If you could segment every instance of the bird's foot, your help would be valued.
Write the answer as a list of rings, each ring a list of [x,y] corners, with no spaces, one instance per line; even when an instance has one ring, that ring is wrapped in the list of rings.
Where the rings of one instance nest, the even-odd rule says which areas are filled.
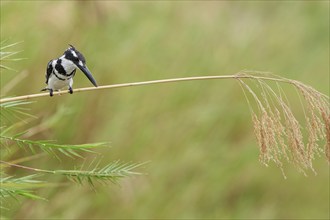
[[[47,91],[48,90],[51,97],[53,96],[53,89],[45,88],[40,91]]]
[[[73,90],[72,87],[69,87],[69,93],[72,94],[73,94]]]

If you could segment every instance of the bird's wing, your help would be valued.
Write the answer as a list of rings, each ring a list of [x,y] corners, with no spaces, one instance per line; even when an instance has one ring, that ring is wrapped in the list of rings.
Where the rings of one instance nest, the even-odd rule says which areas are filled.
[[[46,76],[46,84],[48,84],[48,82],[49,78],[53,71],[53,67],[52,64],[53,60],[50,60],[47,65]]]

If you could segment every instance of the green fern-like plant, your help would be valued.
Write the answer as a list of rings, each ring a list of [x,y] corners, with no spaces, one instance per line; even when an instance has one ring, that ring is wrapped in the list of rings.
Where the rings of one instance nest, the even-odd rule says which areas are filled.
[[[95,148],[104,147],[109,146],[105,143],[96,143],[76,145],[65,144],[58,144],[48,140],[30,140],[21,137],[26,132],[18,132],[17,126],[9,126],[5,125],[1,125],[0,135],[1,153],[0,166],[1,170],[0,177],[0,199],[1,207],[6,207],[2,204],[10,198],[25,197],[31,199],[44,199],[33,192],[33,189],[45,187],[49,184],[46,175],[59,175],[67,177],[67,179],[80,184],[86,183],[95,188],[95,182],[110,183],[118,183],[118,180],[128,176],[140,174],[134,170],[142,164],[136,163],[125,163],[117,161],[109,163],[102,167],[97,162],[97,165],[90,165],[88,169],[78,168],[70,170],[48,170],[24,166],[10,161],[12,155],[10,152],[22,150],[30,150],[31,153],[40,155],[39,151],[47,153],[42,156],[48,155],[53,156],[59,159],[61,154],[70,158],[83,158],[82,153],[95,153]],[[17,107],[26,103],[15,102],[5,106],[0,103],[0,111],[3,111],[5,107],[9,115],[16,116],[22,112],[17,113]],[[7,168],[24,169],[28,174],[21,176],[12,176],[7,173]],[[4,117],[1,113],[1,121],[4,121]],[[39,175],[31,175],[30,172],[38,174]]]
[[[7,44],[7,41],[9,40],[4,40],[0,42],[0,69],[10,70],[15,71],[14,69],[4,64],[4,62],[11,61],[18,61],[24,59],[22,58],[13,58],[13,56],[21,52],[22,51],[8,51],[8,49],[10,49],[18,44],[22,43],[23,42],[18,42],[10,44]]]

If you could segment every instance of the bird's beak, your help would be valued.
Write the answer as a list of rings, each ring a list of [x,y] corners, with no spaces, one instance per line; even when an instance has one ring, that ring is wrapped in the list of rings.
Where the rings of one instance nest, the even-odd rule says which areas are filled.
[[[86,76],[95,87],[97,87],[97,85],[96,81],[93,77],[91,73],[87,67],[88,66],[82,65],[77,65],[78,67]]]

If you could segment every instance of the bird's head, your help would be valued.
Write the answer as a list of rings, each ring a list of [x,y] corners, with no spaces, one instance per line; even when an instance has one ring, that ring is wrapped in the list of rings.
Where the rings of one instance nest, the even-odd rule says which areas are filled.
[[[97,84],[91,73],[87,67],[85,57],[73,46],[69,44],[70,47],[64,52],[64,58],[73,62],[75,66],[76,66],[82,71],[95,87],[97,87]]]

